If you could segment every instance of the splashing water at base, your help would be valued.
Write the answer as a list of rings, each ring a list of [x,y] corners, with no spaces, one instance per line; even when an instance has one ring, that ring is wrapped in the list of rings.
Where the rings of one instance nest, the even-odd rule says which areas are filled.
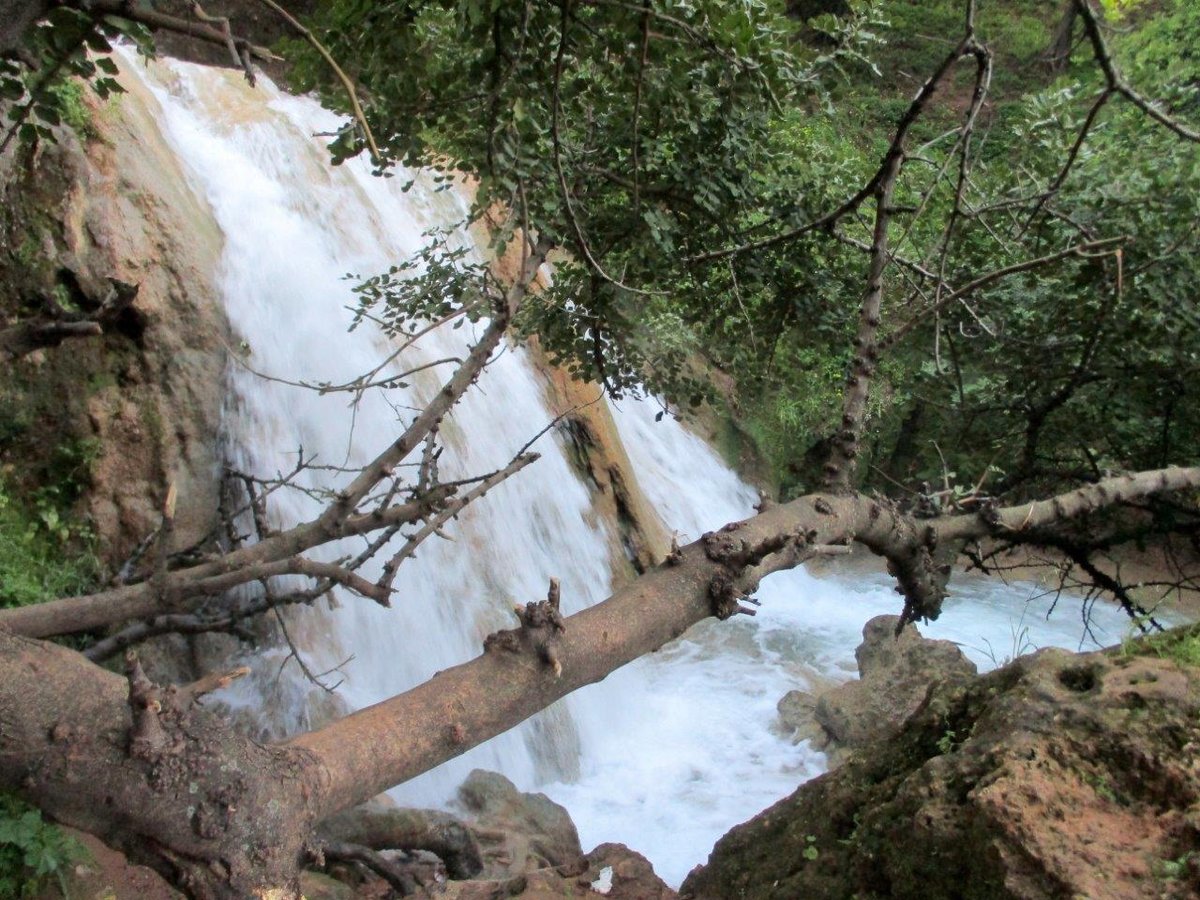
[[[602,731],[584,736],[580,780],[547,786],[546,792],[571,810],[586,848],[607,840],[623,842],[647,856],[665,881],[677,887],[689,870],[705,860],[714,842],[734,825],[743,822],[825,770],[825,755],[778,732],[776,704],[788,690],[811,688],[813,678],[843,680],[856,675],[854,653],[865,621],[879,614],[897,614],[900,606],[893,581],[882,573],[818,578],[799,568],[765,578],[756,596],[763,602],[756,616],[700,623],[676,643],[619,671],[623,704],[611,712]],[[940,620],[921,629],[927,636],[955,641],[983,671],[1014,655],[1049,646],[1082,649],[1113,643],[1129,632],[1129,622],[1117,608],[1096,604],[1089,621],[1093,638],[1085,638],[1077,601],[1064,598],[1052,619],[1044,618],[1052,600],[1037,586],[960,575],[954,580]],[[650,403],[626,403],[615,413],[618,427],[645,493],[684,542],[732,520],[751,516],[757,493],[727,468],[707,445],[668,417],[656,423]],[[586,705],[589,688],[576,694]]]
[[[673,644],[576,693],[566,703],[394,792],[403,803],[442,805],[472,766],[500,770],[524,789],[543,789],[570,810],[586,848],[612,839],[646,854],[666,881],[677,885],[719,836],[824,770],[824,756],[775,732],[776,702],[789,690],[808,687],[813,677],[847,679],[865,620],[900,608],[890,581],[880,573],[817,579],[801,570],[770,576],[758,592],[763,605],[757,617],[703,623]],[[387,340],[370,326],[347,333],[352,299],[343,273],[375,274],[418,250],[428,226],[454,226],[466,212],[462,196],[418,178],[411,191],[401,190],[406,176],[375,180],[358,161],[333,171],[314,133],[333,131],[337,120],[310,101],[288,97],[268,85],[254,94],[228,73],[173,63],[144,77],[162,107],[162,126],[226,234],[223,281],[227,313],[255,368],[295,380],[339,382],[358,376],[388,352]],[[349,596],[335,612],[306,619],[304,638],[315,667],[334,665],[352,653],[341,695],[356,708],[422,683],[436,670],[474,657],[487,631],[512,625],[508,606],[542,596],[550,574],[562,578],[564,602],[571,612],[610,594],[607,535],[555,437],[541,440],[542,460],[464,514],[452,530],[456,543],[432,542],[403,571],[395,608],[386,611]],[[344,399],[270,382],[234,367],[227,422],[230,457],[241,469],[269,475],[292,468],[297,447],[337,466],[361,465],[393,437],[408,411],[369,395],[351,418]],[[641,485],[668,525],[686,539],[751,513],[756,496],[707,446],[668,417],[656,424],[650,406],[629,402],[616,417]],[[1034,588],[959,577],[941,619],[924,633],[957,641],[982,668],[1020,651],[1051,645],[1079,648],[1083,628],[1067,602],[1049,622]],[[478,474],[500,465],[551,417],[525,354],[511,349],[489,371],[443,431],[453,474]],[[1128,628],[1114,609],[1095,607],[1090,627],[1102,644],[1116,641]],[[438,334],[404,363],[411,365],[462,352],[463,338]],[[298,493],[282,497],[278,525],[312,518],[317,501]],[[395,402],[417,405],[435,388],[433,377],[418,378]],[[305,724],[301,712],[287,709],[293,728]]]

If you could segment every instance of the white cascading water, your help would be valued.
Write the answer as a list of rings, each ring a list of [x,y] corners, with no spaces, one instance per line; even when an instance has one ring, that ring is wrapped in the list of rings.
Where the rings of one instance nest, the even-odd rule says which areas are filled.
[[[624,703],[609,713],[604,732],[585,734],[580,779],[544,788],[574,814],[585,847],[607,840],[624,842],[646,855],[665,880],[677,886],[725,832],[793,791],[799,783],[826,770],[824,755],[778,731],[777,703],[786,692],[811,687],[812,678],[843,681],[857,674],[854,657],[865,621],[879,614],[898,614],[900,605],[892,580],[882,573],[818,578],[799,568],[764,578],[756,597],[762,602],[756,616],[704,621],[659,653],[641,659],[617,673]],[[1128,633],[1129,621],[1113,606],[1095,605],[1090,616],[1091,637],[1085,638],[1078,602],[1065,598],[1053,618],[1045,618],[1053,598],[1036,586],[961,575],[954,580],[940,620],[920,629],[927,636],[955,641],[983,671],[1019,654],[1050,646],[1078,649],[1115,643]],[[655,422],[656,407],[648,403],[625,403],[615,412],[618,428],[644,493],[685,543],[727,522],[751,516],[758,495],[722,462],[709,446],[666,416]],[[574,695],[586,705],[592,687]]]
[[[225,237],[222,284],[229,321],[244,344],[231,374],[226,426],[230,460],[261,476],[292,470],[298,448],[322,464],[354,468],[388,443],[450,367],[423,373],[407,391],[367,394],[352,416],[344,394],[324,394],[263,380],[246,367],[284,379],[340,383],[369,370],[389,352],[387,339],[369,324],[349,333],[351,292],[345,273],[375,274],[418,251],[428,227],[460,224],[468,207],[457,190],[437,190],[428,178],[375,179],[360,161],[333,170],[316,134],[333,131],[338,120],[312,101],[286,96],[267,83],[252,92],[230,73],[175,63],[139,71],[161,105],[163,131],[213,210]],[[758,617],[704,623],[667,648],[627,667],[508,733],[395,790],[396,799],[412,805],[445,805],[471,767],[501,770],[523,789],[542,789],[571,810],[586,848],[610,839],[647,854],[666,881],[677,885],[720,835],[825,769],[824,756],[775,732],[776,703],[786,691],[807,686],[809,673],[842,680],[853,674],[853,650],[868,617],[898,611],[898,600],[884,575],[817,579],[798,569],[764,581]],[[488,631],[513,625],[509,606],[542,596],[550,575],[562,579],[564,603],[571,612],[610,594],[609,536],[553,433],[537,442],[542,459],[468,510],[450,529],[454,543],[434,539],[403,567],[390,611],[355,596],[297,626],[315,671],[349,658],[340,694],[356,708],[420,684],[436,671],[476,656]],[[656,423],[649,405],[630,402],[617,411],[618,426],[643,488],[668,525],[687,539],[751,512],[756,495],[701,442],[668,417]],[[537,376],[522,351],[511,348],[494,363],[444,427],[445,477],[481,474],[501,465],[552,418]],[[959,578],[942,619],[925,632],[957,641],[983,667],[1036,646],[1080,647],[1082,627],[1069,602],[1048,622],[1026,587]],[[434,333],[403,359],[404,369],[461,353],[468,334]],[[320,505],[299,491],[277,493],[279,525],[309,519]],[[1102,643],[1120,639],[1127,626],[1112,610],[1096,608],[1090,627]],[[292,727],[303,727],[303,682],[296,678]],[[308,471],[305,484],[336,482],[328,471]],[[469,235],[459,229],[458,240],[477,254]],[[330,558],[359,548],[326,549]]]

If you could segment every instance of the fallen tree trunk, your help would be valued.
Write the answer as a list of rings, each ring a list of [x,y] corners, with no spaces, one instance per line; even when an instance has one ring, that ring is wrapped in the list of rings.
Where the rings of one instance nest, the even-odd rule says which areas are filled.
[[[557,592],[520,612],[521,627],[491,636],[481,657],[443,672],[411,691],[277,746],[265,747],[240,736],[193,702],[201,691],[150,686],[134,660],[125,679],[100,669],[70,650],[0,631],[0,788],[18,791],[59,821],[90,831],[156,869],[196,897],[295,896],[307,845],[317,822],[450,759],[519,723],[556,700],[665,644],[707,616],[728,617],[742,610],[739,601],[768,573],[789,568],[836,545],[857,541],[888,558],[905,594],[907,616],[936,615],[946,575],[932,560],[937,547],[989,534],[1018,532],[1140,497],[1200,487],[1200,468],[1175,468],[1110,479],[1036,504],[918,520],[883,502],[858,494],[807,496],[704,536],[600,604],[563,620],[557,611]]]

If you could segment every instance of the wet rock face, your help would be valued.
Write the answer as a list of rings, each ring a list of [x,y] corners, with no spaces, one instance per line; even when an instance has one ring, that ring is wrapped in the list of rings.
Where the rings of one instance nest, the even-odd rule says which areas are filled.
[[[953,642],[924,638],[912,624],[897,635],[898,616],[884,615],[869,620],[863,630],[863,641],[855,651],[861,679],[839,685],[815,695],[800,691],[789,692],[779,703],[781,724],[792,731],[797,740],[808,740],[828,754],[835,765],[850,751],[868,746],[895,733],[925,700],[931,684],[963,679],[976,675],[977,669]]]
[[[501,877],[553,866],[576,865],[583,855],[577,831],[566,809],[542,793],[522,793],[502,774],[477,769],[473,771],[459,788],[459,801],[483,849],[485,862],[484,877]]]
[[[70,450],[73,481],[82,492],[81,506],[97,536],[100,554],[114,569],[160,524],[163,499],[172,483],[177,494],[173,549],[188,546],[208,535],[216,521],[221,471],[218,437],[229,332],[215,281],[223,240],[207,205],[192,192],[187,178],[158,128],[161,113],[154,98],[132,78],[121,78],[128,92],[102,102],[86,94],[86,134],[82,137],[67,129],[36,153],[14,148],[0,162],[0,325],[47,313],[54,298],[90,313],[113,280],[138,288],[133,304],[99,336],[74,339],[19,360],[0,375],[0,416],[11,421],[0,433],[0,462],[15,466],[14,479],[41,484],[47,476],[32,463]]]
[[[1198,896],[1200,881],[1200,673],[1168,659],[1043,651],[981,678],[938,685],[899,733],[855,754],[842,767],[810,783],[719,841],[707,865],[690,874],[680,893],[695,898],[905,897],[922,898],[1178,898]]]

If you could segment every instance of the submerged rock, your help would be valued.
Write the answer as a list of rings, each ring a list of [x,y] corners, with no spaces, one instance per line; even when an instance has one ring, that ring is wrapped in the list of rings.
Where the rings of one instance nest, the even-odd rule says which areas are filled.
[[[1167,659],[1099,653],[1079,655],[1049,649],[977,679],[952,681],[933,687],[899,733],[853,755],[841,768],[818,778],[720,840],[707,863],[688,876],[680,895],[701,900],[724,898],[1076,898],[1194,897],[1200,884],[1200,672]]]
[[[863,630],[863,642],[855,649],[860,678],[815,694],[799,691],[789,692],[779,703],[780,722],[799,740],[807,740],[830,756],[831,764],[837,765],[848,752],[867,746],[898,731],[926,698],[930,685],[975,676],[977,669],[953,642],[924,638],[913,625],[908,625],[897,636],[898,616],[880,615],[868,621]]]

